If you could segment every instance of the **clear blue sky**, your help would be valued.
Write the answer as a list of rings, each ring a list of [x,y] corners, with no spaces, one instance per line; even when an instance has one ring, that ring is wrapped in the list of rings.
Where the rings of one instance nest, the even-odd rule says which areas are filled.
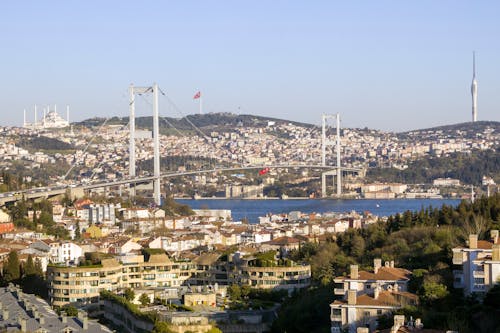
[[[148,85],[156,81],[185,114],[196,113],[198,106],[191,98],[197,90],[202,90],[205,112],[249,113],[319,124],[322,113],[341,113],[343,126],[372,128],[397,131],[470,121],[471,117],[470,85],[472,76],[472,50],[476,50],[479,93],[478,120],[500,120],[500,1],[225,1],[7,1],[2,4],[0,24],[1,125],[21,125],[24,107],[32,111],[33,104],[44,105],[57,103],[60,111],[69,103],[73,122],[95,116],[128,116],[127,88],[129,84]],[[162,97],[159,110],[162,116],[181,117]],[[138,108],[138,115],[151,114],[145,101]]]

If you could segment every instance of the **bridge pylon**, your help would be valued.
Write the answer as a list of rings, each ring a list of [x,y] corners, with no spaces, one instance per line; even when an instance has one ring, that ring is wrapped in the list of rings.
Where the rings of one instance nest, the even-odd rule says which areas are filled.
[[[330,145],[336,145],[336,166],[331,168],[334,170],[327,171],[322,173],[322,197],[327,197],[327,191],[326,180],[327,176],[333,176],[336,181],[336,194],[339,198],[342,194],[342,177],[341,158],[340,151],[341,147],[340,138],[340,114],[338,113],[334,115],[330,115],[324,114],[322,116],[322,166],[326,166],[326,147]],[[336,140],[332,141],[328,140],[326,134],[326,129],[327,123],[329,119],[336,119]]]
[[[153,138],[154,160],[154,181],[153,179],[154,192],[153,196],[154,200],[157,205],[161,205],[160,182],[160,176],[159,129],[158,92],[159,88],[156,82],[151,87],[134,87],[133,83],[129,87],[129,96],[130,100],[129,107],[130,114],[129,125],[130,130],[129,147],[129,178],[136,178],[135,142],[135,95],[138,94],[153,93]],[[135,187],[130,187],[130,195],[135,197]]]

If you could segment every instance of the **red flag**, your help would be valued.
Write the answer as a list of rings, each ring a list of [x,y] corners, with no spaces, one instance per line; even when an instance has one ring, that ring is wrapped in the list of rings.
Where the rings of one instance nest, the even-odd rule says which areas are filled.
[[[199,99],[201,97],[201,93],[199,90],[193,97],[193,99]]]
[[[259,171],[259,175],[264,175],[271,170],[267,167]]]

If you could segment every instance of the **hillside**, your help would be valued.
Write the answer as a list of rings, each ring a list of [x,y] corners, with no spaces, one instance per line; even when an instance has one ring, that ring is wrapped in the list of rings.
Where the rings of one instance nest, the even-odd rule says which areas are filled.
[[[431,183],[434,179],[447,177],[459,179],[466,184],[480,185],[483,175],[491,177],[498,183],[500,180],[500,147],[494,151],[474,151],[470,154],[458,153],[454,153],[446,157],[434,157],[430,156],[419,159],[410,163],[407,169],[403,170],[392,168],[372,168],[367,171],[367,179],[371,181],[394,182],[400,182],[412,184],[421,183]]]
[[[208,130],[221,131],[225,131],[239,127],[264,127],[268,125],[268,122],[274,122],[277,124],[285,124],[290,123],[298,126],[307,127],[315,127],[311,124],[297,122],[274,118],[250,115],[240,115],[229,113],[210,113],[208,114],[195,114],[180,118],[160,117],[159,121],[160,129],[171,128],[172,126],[181,131],[192,131],[193,127],[190,122],[199,128]],[[152,117],[136,117],[136,128],[147,128],[152,129]],[[91,118],[74,124],[87,127],[98,126],[105,120],[102,118]],[[107,124],[119,124],[124,125],[128,124],[129,117],[112,117]]]
[[[457,136],[468,138],[475,137],[477,133],[483,133],[488,127],[491,134],[496,133],[500,133],[500,122],[494,121],[479,121],[474,123],[470,122],[448,125],[424,129],[419,129],[405,132],[397,133],[398,138],[403,139],[423,137],[429,138],[429,135],[438,134],[452,137]]]

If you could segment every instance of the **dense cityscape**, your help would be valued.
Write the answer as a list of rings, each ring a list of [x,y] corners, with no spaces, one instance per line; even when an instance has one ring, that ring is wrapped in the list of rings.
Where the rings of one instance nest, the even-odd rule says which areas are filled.
[[[0,123],[0,332],[41,333],[112,332],[147,333],[500,333],[500,149],[499,88],[498,4],[491,2],[292,2],[152,1],[146,3],[114,2],[3,3],[2,10],[2,99]]]

